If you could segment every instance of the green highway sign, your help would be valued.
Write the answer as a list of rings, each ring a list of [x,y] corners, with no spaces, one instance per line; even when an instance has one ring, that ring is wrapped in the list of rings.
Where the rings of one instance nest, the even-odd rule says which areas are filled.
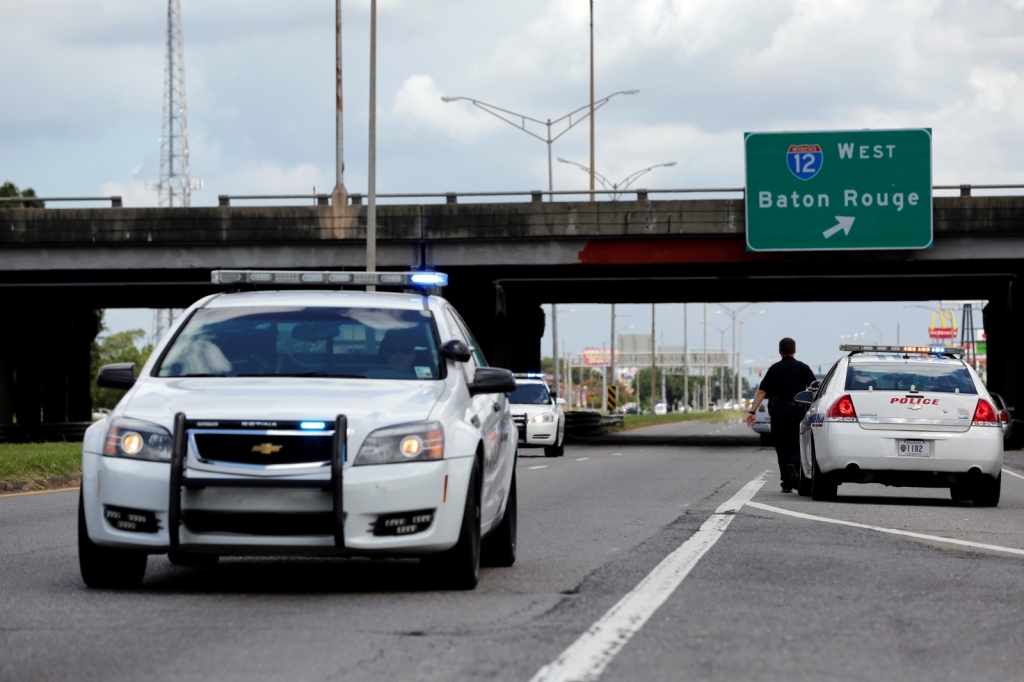
[[[745,133],[747,248],[752,251],[855,250],[882,249],[920,249],[931,248],[933,229],[930,128],[903,130],[871,130],[840,132]]]

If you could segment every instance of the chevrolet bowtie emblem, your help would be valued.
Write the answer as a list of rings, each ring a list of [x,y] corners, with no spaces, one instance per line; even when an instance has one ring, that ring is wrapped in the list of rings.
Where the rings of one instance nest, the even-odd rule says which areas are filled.
[[[270,443],[261,443],[263,444],[256,445],[252,447],[251,452],[267,455],[273,454],[279,452],[283,447],[283,445],[277,445]]]
[[[912,405],[908,406],[908,409],[914,410],[918,410],[922,408],[922,405],[914,404],[916,405]]]

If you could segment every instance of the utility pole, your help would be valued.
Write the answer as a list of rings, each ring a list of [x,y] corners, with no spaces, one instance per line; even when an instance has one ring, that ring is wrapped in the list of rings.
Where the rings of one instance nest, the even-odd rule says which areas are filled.
[[[656,358],[655,313],[655,304],[652,303],[651,343],[651,380],[650,384],[651,392],[651,412],[653,415],[656,402],[656,398],[655,394],[656,388],[656,375],[657,371]]]
[[[559,350],[557,318],[557,304],[553,303],[551,305],[552,324],[553,382],[555,394],[559,397],[565,397],[560,394],[561,389],[560,384]]]
[[[594,100],[595,94],[594,59],[594,1],[590,0],[590,111],[590,201],[595,202],[595,105]]]
[[[616,343],[615,334],[616,328],[615,315],[615,304],[611,303],[610,351],[609,366],[609,375],[608,384],[615,396],[616,400],[616,410],[618,407],[618,403],[617,382],[615,368],[615,353]]]
[[[336,187],[344,188],[344,167],[343,102],[342,75],[342,25],[341,0],[336,0],[336,125]]]
[[[689,390],[688,386],[689,382],[688,351],[688,341],[687,304],[684,302],[684,351],[683,355],[684,375],[684,396],[683,403],[688,409],[689,405]]]
[[[707,345],[707,304],[703,303],[703,331],[704,365],[703,369],[704,379],[703,406],[704,412],[708,411],[709,403],[709,371]]]
[[[369,141],[368,186],[366,264],[366,271],[375,271],[377,266],[376,235],[376,45],[377,23],[377,0],[371,0],[371,29],[370,46]],[[367,286],[367,291],[375,291],[375,286]]]

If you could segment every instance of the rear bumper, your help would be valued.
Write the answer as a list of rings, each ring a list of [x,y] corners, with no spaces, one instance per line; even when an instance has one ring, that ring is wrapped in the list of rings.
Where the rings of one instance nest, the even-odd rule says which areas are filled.
[[[751,427],[754,432],[760,434],[767,434],[771,433],[771,427],[770,422],[759,422],[755,421]]]
[[[273,488],[209,488],[181,491],[184,521],[180,529],[180,549],[184,551],[245,555],[379,555],[406,556],[442,551],[455,545],[458,539],[473,462],[469,457],[430,462],[420,462],[344,468],[345,548],[337,548],[332,534],[301,534],[303,518],[314,520],[332,512],[332,497],[329,490]],[[89,536],[96,544],[162,553],[169,551],[168,514],[170,465],[165,464],[107,457],[87,453],[83,455],[83,495]],[[188,526],[188,521],[201,516],[223,518],[229,514],[284,521],[292,527],[289,535],[272,535],[214,531],[200,532]],[[374,526],[381,516],[431,510],[434,517],[424,531],[404,535],[374,535]],[[105,517],[108,506],[154,513],[158,527],[155,533],[119,530]],[[314,522],[309,530],[317,530]]]
[[[879,482],[896,481],[929,481],[928,477],[887,475],[883,472],[895,474],[961,474],[965,477],[972,469],[994,477],[999,475],[1002,466],[1003,454],[1002,432],[999,428],[975,426],[961,433],[919,431],[915,432],[862,429],[857,423],[829,423],[815,438],[817,444],[816,455],[822,474],[850,469],[859,469],[861,473],[851,472],[847,479],[868,483],[866,472],[878,472],[869,479]],[[932,443],[932,455],[928,457],[899,456],[897,442],[904,439],[925,440]],[[953,482],[967,482],[946,476],[940,478],[947,485]],[[825,447],[821,447],[821,437],[825,439]],[[905,485],[919,485],[909,482]]]

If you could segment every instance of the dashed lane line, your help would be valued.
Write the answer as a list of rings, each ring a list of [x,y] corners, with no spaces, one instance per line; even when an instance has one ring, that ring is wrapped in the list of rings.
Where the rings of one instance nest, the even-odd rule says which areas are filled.
[[[611,456],[620,456],[623,454],[620,452],[618,453],[612,453]]]
[[[528,467],[528,469],[533,470],[539,469],[548,468],[549,465],[540,465],[536,466]]]
[[[586,457],[582,457],[584,458],[576,458],[575,462],[576,461],[586,461],[590,458]]]
[[[747,503],[750,507],[799,518],[871,530],[884,533],[980,549],[992,550],[1011,554],[1024,556],[1024,549],[1001,546],[956,539],[876,526],[826,517],[807,514],[751,501]]]
[[[546,665],[532,677],[530,682],[592,682],[598,679],[607,666],[632,637],[673,593],[692,569],[722,535],[740,508],[751,500],[768,478],[770,471],[766,471],[757,478],[749,482],[735,495],[716,510],[693,535],[663,560],[646,577],[550,664]]]

